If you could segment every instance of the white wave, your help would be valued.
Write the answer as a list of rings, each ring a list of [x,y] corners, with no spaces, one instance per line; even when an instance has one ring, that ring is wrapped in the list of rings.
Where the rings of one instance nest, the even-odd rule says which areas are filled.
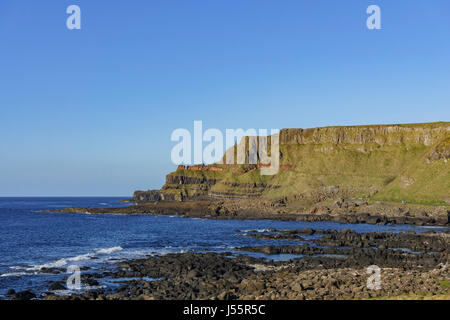
[[[59,268],[63,267],[67,265],[71,262],[78,262],[86,260],[89,260],[99,254],[110,254],[114,252],[123,250],[123,248],[119,246],[114,246],[116,247],[94,249],[93,252],[67,258],[63,258],[56,261],[42,264],[38,265],[33,265],[28,267],[24,266],[13,266],[9,269],[17,270],[34,271],[38,271],[42,268]]]
[[[25,269],[26,270],[39,270],[42,268],[56,268],[61,267],[67,264],[68,259],[61,259],[54,262],[42,264],[43,265],[34,265],[33,267]],[[74,257],[75,260],[73,261],[78,261],[77,257]]]
[[[269,229],[250,229],[246,230],[241,230],[241,232],[245,232],[246,233],[251,232],[255,232],[262,233],[269,232]]]
[[[91,255],[93,254],[87,253],[89,254],[85,254],[69,258],[65,259],[61,259],[64,260],[66,260],[66,262],[69,261],[79,261],[88,259],[93,256]]]
[[[115,247],[108,248],[96,249],[94,251],[99,254],[109,254],[114,252],[123,250],[123,248],[119,246],[115,246]]]
[[[29,273],[23,272],[13,272],[11,273],[5,273],[0,275],[0,277],[5,277],[18,276],[29,275]]]
[[[108,248],[102,248],[94,249],[88,253],[72,257],[64,258],[51,262],[37,265],[25,266],[13,266],[9,268],[16,271],[1,276],[26,275],[39,274],[41,268],[62,268],[74,263],[82,265],[82,262],[88,263],[93,258],[97,258],[94,263],[116,262],[119,260],[138,259],[148,256],[164,256],[168,254],[192,252],[203,251],[203,249],[208,249],[214,251],[234,250],[234,247],[222,245],[212,247],[188,246],[169,246],[161,247],[153,247],[135,250],[131,249],[124,250],[121,246],[116,246]]]
[[[23,270],[27,268],[24,266],[10,266],[12,267],[8,267],[12,270]]]

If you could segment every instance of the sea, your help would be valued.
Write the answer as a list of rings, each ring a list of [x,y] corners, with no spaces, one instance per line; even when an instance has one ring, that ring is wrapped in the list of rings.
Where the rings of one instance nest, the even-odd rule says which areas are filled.
[[[300,244],[297,240],[265,240],[242,236],[251,230],[265,233],[269,228],[282,229],[295,229],[306,228],[339,230],[348,228],[362,233],[380,231],[389,232],[404,232],[409,230],[424,232],[435,228],[438,232],[440,227],[424,227],[408,225],[389,225],[343,224],[328,222],[277,221],[269,220],[215,220],[162,215],[135,214],[131,215],[111,214],[59,213],[42,212],[42,210],[52,210],[72,207],[89,208],[107,208],[131,205],[120,201],[120,197],[15,197],[13,198],[0,198],[0,299],[7,299],[6,293],[10,288],[16,291],[31,290],[37,294],[49,291],[49,284],[71,274],[74,266],[91,273],[102,272],[117,269],[120,261],[173,253],[196,252],[228,252],[233,255],[245,254],[270,260],[286,260],[302,257],[298,255],[282,254],[272,256],[235,250],[239,247],[261,245],[285,245]],[[99,285],[107,291],[119,285],[117,279],[105,279]],[[62,271],[58,274],[40,273],[41,268],[58,268]],[[69,294],[79,289],[59,290],[56,294]]]

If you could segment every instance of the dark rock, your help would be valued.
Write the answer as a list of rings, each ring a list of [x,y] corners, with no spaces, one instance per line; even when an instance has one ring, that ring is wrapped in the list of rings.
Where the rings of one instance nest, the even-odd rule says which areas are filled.
[[[200,273],[196,270],[192,270],[188,272],[186,276],[188,278],[195,278],[200,276]]]
[[[6,294],[7,296],[11,296],[15,294],[17,292],[13,289],[9,289]]]
[[[60,269],[54,268],[48,268],[44,267],[40,269],[40,273],[51,274],[58,274],[62,271]]]
[[[52,291],[63,290],[64,290],[67,288],[64,286],[59,282],[54,282],[50,287],[49,289]]]
[[[35,293],[30,290],[25,290],[27,291],[22,291],[14,294],[14,295],[12,299],[15,300],[30,300],[36,298],[36,297]]]

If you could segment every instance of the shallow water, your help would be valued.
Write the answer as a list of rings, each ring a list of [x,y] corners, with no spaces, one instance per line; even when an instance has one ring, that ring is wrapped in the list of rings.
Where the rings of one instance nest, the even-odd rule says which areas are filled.
[[[312,228],[317,229],[342,229],[349,228],[358,232],[390,231],[397,232],[412,230],[419,232],[430,230],[430,227],[422,227],[405,225],[393,226],[385,226],[361,224],[352,225],[329,222],[315,222],[256,220],[207,220],[174,216],[138,215],[100,215],[69,213],[42,213],[38,210],[57,209],[72,207],[99,207],[104,208],[130,205],[118,202],[119,198],[86,198],[0,198],[0,296],[12,287],[17,291],[29,289],[39,292],[48,290],[48,281],[61,279],[64,275],[41,274],[39,270],[43,267],[58,267],[66,269],[69,265],[88,266],[92,268],[89,272],[113,269],[113,264],[122,259],[137,258],[149,255],[185,252],[202,252],[206,250],[219,252],[232,251],[235,247],[262,245],[286,245],[300,243],[292,240],[264,240],[238,235],[257,228],[261,233],[269,228],[286,229]],[[253,256],[264,257],[276,260],[285,260],[297,257],[289,255],[267,256],[255,253],[246,253]]]

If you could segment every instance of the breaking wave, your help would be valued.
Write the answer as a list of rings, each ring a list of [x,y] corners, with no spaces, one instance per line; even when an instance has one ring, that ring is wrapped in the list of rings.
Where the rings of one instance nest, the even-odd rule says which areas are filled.
[[[14,270],[35,271],[39,271],[43,268],[60,268],[70,264],[72,262],[77,262],[89,260],[93,258],[97,258],[98,255],[105,255],[113,253],[119,251],[123,250],[123,248],[119,246],[115,246],[115,247],[94,249],[93,252],[72,257],[59,259],[53,262],[46,263],[37,265],[25,266],[13,266],[9,268]],[[0,276],[10,276],[17,275],[20,273],[16,272],[17,273],[8,273]],[[27,273],[22,272],[21,271],[22,275],[26,275]]]

